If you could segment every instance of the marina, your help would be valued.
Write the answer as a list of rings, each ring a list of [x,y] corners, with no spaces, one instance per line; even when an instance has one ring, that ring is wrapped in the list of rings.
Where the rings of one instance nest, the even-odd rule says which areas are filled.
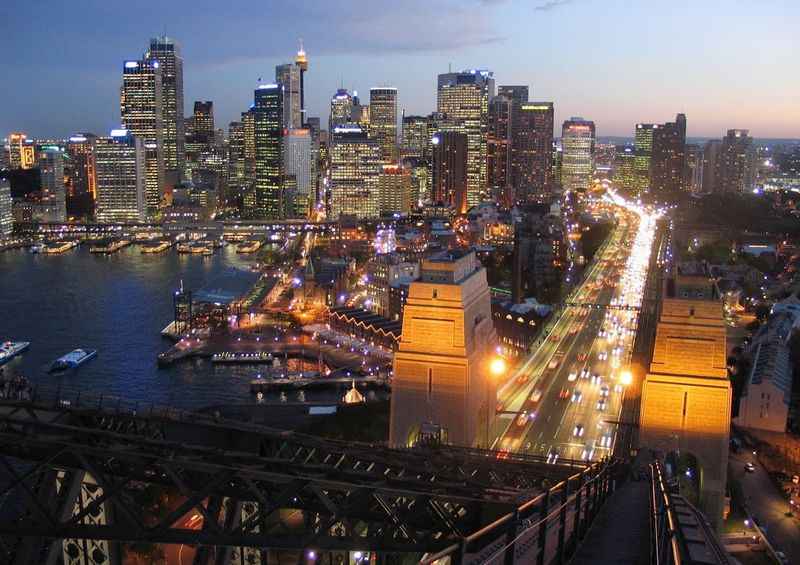
[[[166,251],[173,246],[173,242],[166,240],[159,241],[155,241],[145,242],[140,245],[140,253],[145,254],[156,254],[161,253]]]
[[[251,392],[255,394],[276,391],[289,391],[315,389],[337,389],[353,388],[374,389],[388,389],[389,381],[386,377],[370,376],[345,376],[337,377],[316,375],[315,376],[291,375],[284,378],[258,378],[250,381]]]

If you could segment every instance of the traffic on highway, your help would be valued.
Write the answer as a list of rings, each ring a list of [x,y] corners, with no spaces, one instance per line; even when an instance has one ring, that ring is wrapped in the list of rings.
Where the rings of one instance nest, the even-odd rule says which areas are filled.
[[[598,460],[610,454],[615,442],[619,417],[626,388],[632,377],[628,369],[637,327],[637,322],[659,213],[628,202],[610,191],[594,207],[614,214],[617,221],[605,244],[599,249],[581,284],[574,289],[535,349],[498,391],[496,411],[499,423],[496,427],[493,447],[501,458],[510,452],[547,456],[548,462],[554,463],[561,459]]]

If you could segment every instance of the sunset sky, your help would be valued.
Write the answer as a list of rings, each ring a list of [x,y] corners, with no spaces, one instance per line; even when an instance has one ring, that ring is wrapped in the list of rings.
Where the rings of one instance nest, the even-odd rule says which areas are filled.
[[[190,114],[193,100],[214,100],[218,128],[225,127],[250,105],[258,77],[271,82],[276,64],[291,61],[302,37],[309,59],[306,100],[309,114],[327,120],[329,99],[339,85],[359,91],[366,102],[370,86],[397,86],[400,110],[420,115],[435,110],[437,72],[486,67],[494,72],[496,84],[528,84],[533,100],[554,101],[558,136],[561,121],[574,114],[596,121],[598,135],[631,135],[635,122],[665,122],[681,111],[688,116],[688,136],[720,137],[727,128],[748,128],[755,137],[800,138],[800,33],[800,2],[791,0],[458,0],[280,1],[243,2],[103,0],[47,1],[4,0],[0,5],[0,77],[0,138],[15,130],[35,136],[65,136],[80,130],[104,134],[119,124],[119,93],[122,60],[142,56],[150,37],[164,33],[179,40],[184,52],[185,113]]]

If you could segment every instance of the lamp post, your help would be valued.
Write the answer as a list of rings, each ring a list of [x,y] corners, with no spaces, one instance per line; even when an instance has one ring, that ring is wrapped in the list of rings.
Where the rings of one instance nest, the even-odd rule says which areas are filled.
[[[504,358],[500,356],[493,356],[489,363],[489,379],[486,379],[486,391],[485,398],[486,410],[485,433],[485,448],[489,449],[490,445],[489,443],[490,415],[495,398],[490,398],[491,386],[491,381],[497,381],[507,371],[507,364]]]

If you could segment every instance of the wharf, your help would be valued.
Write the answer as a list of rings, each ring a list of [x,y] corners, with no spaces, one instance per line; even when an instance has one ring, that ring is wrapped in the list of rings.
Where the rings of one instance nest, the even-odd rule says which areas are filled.
[[[338,388],[353,386],[360,388],[389,388],[388,378],[375,376],[353,377],[334,377],[326,376],[308,377],[292,376],[288,378],[264,378],[251,380],[250,384],[251,392],[290,391],[305,389]]]

